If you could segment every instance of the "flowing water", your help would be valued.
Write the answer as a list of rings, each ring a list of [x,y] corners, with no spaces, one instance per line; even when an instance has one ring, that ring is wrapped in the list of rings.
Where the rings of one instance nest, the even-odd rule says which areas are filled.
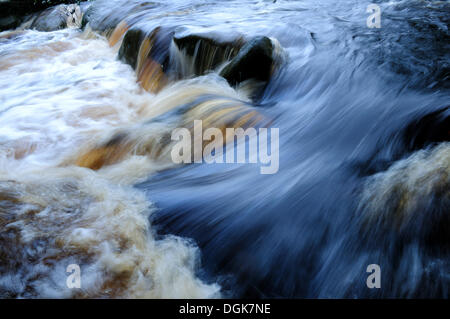
[[[89,23],[83,28],[44,32],[21,28],[0,33],[0,297],[131,297],[166,298],[262,297],[449,297],[450,288],[450,169],[449,48],[450,3],[445,1],[377,1],[382,13],[381,29],[369,29],[366,24],[368,2],[352,0],[338,1],[151,1],[98,0],[92,3]],[[194,120],[202,120],[207,127],[279,127],[279,172],[263,176],[256,164],[203,164],[175,165],[170,159],[172,129],[192,126]],[[257,36],[271,37],[278,62],[267,85],[250,81],[232,87],[218,73],[237,52],[243,40]],[[192,52],[175,45],[174,39],[191,34],[204,35],[232,45],[225,48],[196,43]],[[71,264],[81,265],[81,289],[68,289],[66,267]],[[381,265],[381,289],[367,289],[367,265]],[[134,43],[135,30],[144,30],[144,40]],[[129,59],[126,50],[136,51],[136,60]]]

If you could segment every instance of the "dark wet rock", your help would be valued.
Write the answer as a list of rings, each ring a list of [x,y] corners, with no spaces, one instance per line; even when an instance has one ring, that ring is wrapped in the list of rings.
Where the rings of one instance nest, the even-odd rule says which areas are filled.
[[[8,16],[0,18],[0,31],[6,30],[13,29],[17,28],[23,22],[24,18],[24,17],[13,15],[9,15],[11,16]]]
[[[131,29],[127,31],[122,42],[122,44],[119,50],[118,56],[121,61],[128,64],[134,69],[136,68],[137,60],[140,46],[142,41],[144,40],[145,34],[141,29],[135,28],[136,29]]]
[[[265,82],[269,80],[272,73],[275,60],[273,52],[274,48],[273,42],[267,37],[256,37],[245,44],[234,59],[220,72],[220,75],[226,79],[231,85],[235,85],[249,79],[253,79]]]
[[[152,30],[147,30],[137,27],[133,27],[126,32],[119,50],[118,56],[121,61],[130,65],[133,69],[137,68],[138,55],[141,54],[143,59],[150,58],[167,69],[169,61],[169,49],[173,34],[172,30],[159,27]],[[149,41],[149,52],[141,52],[141,46],[144,40]]]
[[[75,0],[48,0],[44,1],[26,0],[7,0],[0,2],[0,31],[17,28],[22,23],[28,20],[29,15],[43,10],[50,7],[61,4],[68,4],[80,2]]]
[[[66,28],[68,27],[73,28],[79,28],[81,24],[82,15],[80,6],[73,4],[68,5],[61,5],[49,8],[37,15],[31,25],[31,29],[35,29],[39,31],[53,31]]]
[[[162,89],[168,82],[167,74],[170,58],[169,54],[173,33],[171,29],[158,27],[150,31],[135,27],[127,30],[121,44],[118,55],[119,59],[125,63],[129,64],[135,71],[139,82],[145,90],[155,93]]]
[[[47,8],[58,5],[63,4],[74,4],[80,1],[74,0],[45,0],[40,1],[32,0],[4,0],[0,2],[0,17],[12,15],[26,15],[32,13],[38,12]]]

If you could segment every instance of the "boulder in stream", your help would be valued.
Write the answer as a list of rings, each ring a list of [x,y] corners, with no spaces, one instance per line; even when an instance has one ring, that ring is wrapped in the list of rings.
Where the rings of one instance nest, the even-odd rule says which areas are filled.
[[[60,5],[46,9],[38,15],[36,17],[32,23],[30,28],[40,31],[53,31],[66,28],[66,27],[73,28],[77,28],[81,27],[82,14],[80,6],[75,4],[71,4],[69,5]]]
[[[228,65],[224,67],[220,73],[220,75],[226,79],[231,85],[235,85],[249,79],[253,79],[264,82],[267,82],[270,78],[272,74],[275,61],[274,49],[275,47],[272,40],[269,38],[264,36],[260,36],[254,38],[246,43],[239,52],[236,57],[233,58]]]

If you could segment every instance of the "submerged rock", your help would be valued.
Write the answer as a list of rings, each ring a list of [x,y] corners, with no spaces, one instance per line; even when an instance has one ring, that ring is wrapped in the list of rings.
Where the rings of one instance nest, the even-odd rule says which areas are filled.
[[[146,2],[130,1],[122,5],[118,11],[116,6],[112,6],[110,0],[97,0],[92,2],[88,2],[85,6],[86,9],[83,16],[81,27],[85,28],[89,23],[89,27],[94,31],[109,35],[120,22],[125,21],[131,26],[136,24],[143,17],[139,14],[147,9],[155,7],[157,5],[152,2]]]
[[[180,127],[187,128],[194,137],[194,120],[202,120],[202,130],[213,128],[219,129],[224,136],[221,144],[234,143],[234,136],[226,132],[226,128],[248,128],[267,127],[271,120],[245,101],[239,100],[236,92],[222,82],[222,85],[188,84],[169,87],[156,96],[152,103],[148,105],[141,115],[147,121],[112,132],[113,134],[94,146],[80,151],[73,164],[95,170],[118,163],[133,156],[145,156],[151,160],[159,170],[172,168],[179,164],[174,163],[171,153],[176,142],[170,138],[173,130]],[[200,140],[201,148],[192,150],[192,163],[195,157],[202,157],[203,148],[210,142]]]
[[[65,28],[77,28],[81,27],[82,14],[80,6],[74,4],[69,5],[61,5],[47,9],[40,13],[34,20],[31,25],[31,28],[40,31],[53,31]]]
[[[360,222],[365,235],[368,239],[372,234],[376,238],[387,238],[388,234],[394,235],[399,243],[419,242],[423,244],[448,249],[450,244],[450,216],[449,212],[450,202],[450,143],[443,142],[432,148],[415,152],[409,157],[396,162],[384,172],[373,175],[366,180],[362,193],[359,208],[362,218]]]
[[[92,30],[102,32],[113,29],[121,20],[122,18],[112,14],[116,10],[111,7],[107,8],[99,6],[97,2],[95,2],[91,5],[85,5],[84,13],[82,18],[81,27],[85,28],[88,23],[92,29]]]

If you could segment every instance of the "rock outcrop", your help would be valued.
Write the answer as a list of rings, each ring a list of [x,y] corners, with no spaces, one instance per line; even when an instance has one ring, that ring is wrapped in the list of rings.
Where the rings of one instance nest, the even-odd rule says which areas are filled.
[[[82,14],[80,6],[75,4],[71,4],[69,5],[60,5],[46,9],[35,17],[30,27],[39,31],[53,31],[66,28],[77,28],[81,27]]]
[[[5,1],[0,1],[0,31],[11,29],[14,29],[20,26],[20,24],[30,19],[34,13],[41,11],[50,7],[62,4],[70,4],[79,2],[74,0],[48,0],[44,1],[26,0],[17,1],[11,0],[7,0]]]
[[[285,54],[277,40],[261,36],[247,40],[240,34],[227,35],[203,33],[176,32],[172,29],[158,27],[152,30],[147,30],[141,26],[131,26],[123,19],[110,34],[109,41],[111,46],[120,45],[118,56],[120,60],[128,64],[135,70],[139,80],[144,88],[152,92],[156,92],[164,86],[168,76],[173,80],[185,79],[194,76],[200,76],[210,72],[216,72],[228,81],[231,86],[236,86],[245,81],[250,80],[249,93],[255,100],[263,90],[275,71],[283,64]]]

